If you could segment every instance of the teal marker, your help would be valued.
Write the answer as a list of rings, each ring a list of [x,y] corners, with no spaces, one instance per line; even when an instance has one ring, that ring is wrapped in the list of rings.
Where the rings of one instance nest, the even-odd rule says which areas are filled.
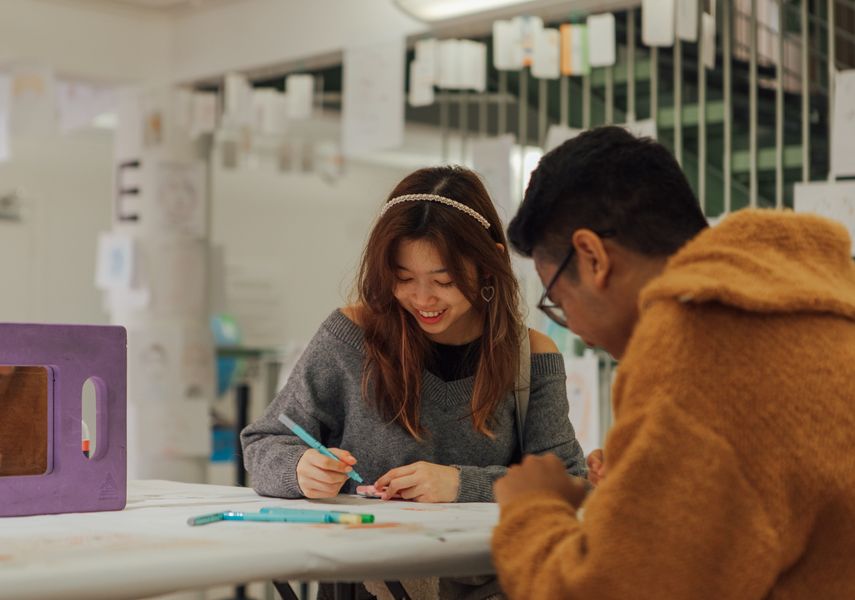
[[[285,425],[298,437],[304,442],[322,454],[339,462],[343,462],[339,458],[317,440],[291,419],[284,414],[280,413],[278,417],[279,421]],[[345,474],[353,480],[359,483],[363,483],[363,479],[354,469]]]
[[[373,523],[375,519],[374,515],[361,513],[353,513],[342,511],[322,511],[302,509],[293,509],[282,507],[265,507],[260,509],[260,513],[265,514],[273,514],[291,518],[297,522],[316,522],[356,524]]]

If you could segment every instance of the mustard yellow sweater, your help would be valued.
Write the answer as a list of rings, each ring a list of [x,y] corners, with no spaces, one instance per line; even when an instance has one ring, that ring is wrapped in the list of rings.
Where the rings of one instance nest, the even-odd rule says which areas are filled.
[[[741,211],[699,235],[670,260],[664,272],[643,290],[640,301],[641,315],[620,367],[614,390],[615,424],[605,444],[607,478],[586,500],[582,517],[557,495],[524,496],[503,509],[493,542],[494,561],[504,588],[513,599],[830,599],[855,599],[855,265],[850,257],[850,241],[843,227],[818,217],[763,211]]]

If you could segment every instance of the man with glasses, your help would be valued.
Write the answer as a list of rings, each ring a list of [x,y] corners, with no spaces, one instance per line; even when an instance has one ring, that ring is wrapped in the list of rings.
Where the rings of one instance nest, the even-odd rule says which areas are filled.
[[[509,228],[509,241],[517,251],[532,258],[546,289],[538,307],[552,319],[620,360],[613,392],[614,425],[606,440],[604,480],[588,496],[583,482],[567,476],[559,459],[550,456],[528,457],[494,485],[502,515],[493,540],[494,562],[509,598],[851,598],[855,584],[855,404],[855,268],[850,237],[839,224],[813,216],[765,210],[741,210],[710,229],[679,165],[663,146],[611,126],[588,131],[546,154],[533,174],[523,203]]]

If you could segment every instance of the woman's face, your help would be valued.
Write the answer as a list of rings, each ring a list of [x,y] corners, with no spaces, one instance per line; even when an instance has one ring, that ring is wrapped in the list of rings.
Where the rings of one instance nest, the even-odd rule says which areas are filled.
[[[411,314],[431,341],[447,344],[462,344],[470,342],[480,336],[482,327],[478,314],[453,281],[435,246],[426,240],[405,240],[399,245],[396,258],[396,285],[393,293],[401,306]],[[475,267],[467,264],[466,270],[475,278]]]

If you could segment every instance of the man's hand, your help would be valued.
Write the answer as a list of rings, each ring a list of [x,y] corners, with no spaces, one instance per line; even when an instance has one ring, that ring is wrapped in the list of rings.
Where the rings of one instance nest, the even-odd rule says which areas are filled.
[[[458,495],[460,476],[459,470],[454,467],[439,465],[423,461],[410,464],[392,469],[378,479],[374,485],[376,489],[381,491],[381,499],[386,500],[398,497],[419,502],[454,502]]]
[[[605,477],[606,471],[604,455],[602,449],[596,449],[591,452],[587,458],[588,476],[588,480],[592,485],[597,486]]]
[[[494,484],[494,492],[496,500],[501,507],[522,496],[532,493],[553,491],[557,492],[569,502],[575,508],[579,508],[587,493],[587,489],[583,479],[568,475],[564,464],[554,453],[540,456],[527,455],[520,465],[510,467],[507,474]]]

